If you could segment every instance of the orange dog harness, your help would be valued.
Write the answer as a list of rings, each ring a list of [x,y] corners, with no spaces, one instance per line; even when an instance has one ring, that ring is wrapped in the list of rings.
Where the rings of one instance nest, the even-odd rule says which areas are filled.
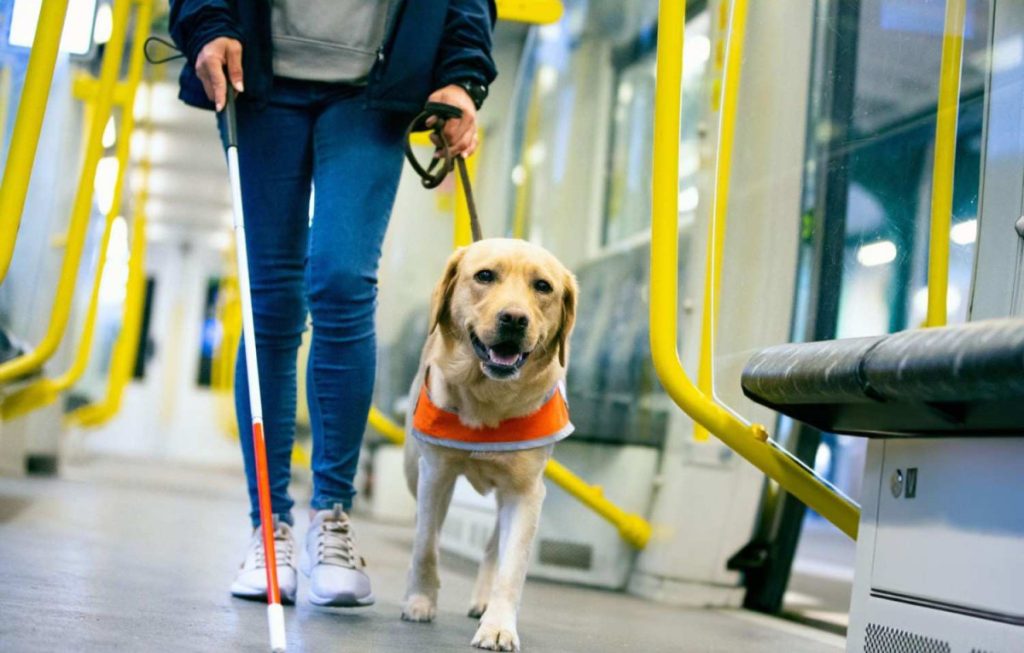
[[[503,420],[495,427],[470,428],[461,422],[456,412],[440,408],[430,399],[425,376],[418,398],[413,417],[413,433],[419,440],[436,445],[471,451],[517,451],[535,448],[555,443],[569,436],[575,428],[569,420],[568,405],[564,397],[564,387],[561,382],[549,392],[549,397],[539,409],[530,415]]]

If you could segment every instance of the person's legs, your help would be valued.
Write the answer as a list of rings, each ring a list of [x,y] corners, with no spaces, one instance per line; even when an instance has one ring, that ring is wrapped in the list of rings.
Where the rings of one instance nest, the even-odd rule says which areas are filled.
[[[376,352],[374,315],[376,304],[378,262],[401,171],[404,122],[400,115],[365,108],[362,96],[340,95],[325,105],[314,127],[314,215],[310,235],[307,285],[313,324],[313,338],[307,375],[307,390],[313,436],[313,509],[328,510],[340,503],[347,512],[355,494],[353,482],[374,383]]]
[[[297,86],[284,85],[265,109],[257,109],[245,103],[238,103],[238,150],[253,305],[253,312],[273,514],[290,524],[293,501],[288,493],[291,454],[295,432],[296,390],[296,357],[306,319],[304,272],[307,253],[309,207],[313,152],[312,138],[315,113],[310,95]],[[244,346],[240,342],[235,381],[235,403],[250,500],[252,526],[260,524]]]

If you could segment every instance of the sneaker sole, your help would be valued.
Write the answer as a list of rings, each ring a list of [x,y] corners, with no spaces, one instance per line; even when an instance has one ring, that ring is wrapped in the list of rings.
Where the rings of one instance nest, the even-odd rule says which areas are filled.
[[[252,593],[241,590],[233,590],[230,595],[243,600],[252,601],[257,601],[266,603],[267,599],[267,592],[256,592]],[[295,604],[295,593],[281,593],[281,605],[292,606]]]
[[[320,597],[310,590],[308,598],[311,604],[323,607],[351,607],[351,608],[372,606],[375,602],[375,598],[372,593],[365,597],[359,598],[351,594],[342,594],[329,597]]]
[[[372,606],[375,602],[375,598],[372,592],[368,595],[360,598],[350,593],[345,593],[329,597],[322,597],[318,595],[310,588],[308,595],[309,602],[314,605],[321,607],[348,607],[355,608]],[[310,559],[307,552],[304,549],[300,555],[299,568],[303,575],[309,578],[312,570]]]

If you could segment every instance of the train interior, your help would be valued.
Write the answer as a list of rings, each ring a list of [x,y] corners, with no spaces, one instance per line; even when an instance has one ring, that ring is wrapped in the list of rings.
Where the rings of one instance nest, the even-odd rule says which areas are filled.
[[[809,0],[773,3],[742,0],[499,0],[493,52],[499,75],[480,114],[480,150],[468,161],[483,234],[541,243],[574,272],[581,287],[566,391],[576,432],[554,450],[562,475],[552,469],[520,613],[522,647],[534,651],[1024,651],[1022,548],[1021,419],[1013,408],[1024,395],[1024,254],[1024,5],[1002,0]],[[168,38],[167,2],[146,0],[0,0],[0,238],[9,254],[0,292],[0,650],[265,650],[265,609],[230,597],[227,588],[251,533],[233,397],[235,364],[242,327],[229,174],[214,116],[177,100],[181,59],[150,63],[174,52],[147,37]],[[289,650],[468,650],[474,627],[463,608],[497,508],[460,479],[441,534],[442,585],[438,619],[428,627],[398,620],[417,509],[403,479],[402,439],[434,287],[454,246],[464,243],[464,190],[453,174],[432,191],[405,167],[379,268],[377,377],[361,456],[354,519],[376,588],[377,605],[363,610],[322,610],[300,599],[286,614]],[[312,444],[303,387],[309,331],[299,355],[298,437],[292,457],[293,496],[309,500]],[[933,331],[935,340],[904,346],[932,362],[918,378],[909,353],[872,377],[891,340]],[[946,332],[977,349],[944,358]],[[876,394],[854,397],[843,371]],[[839,353],[808,347],[834,342]],[[413,141],[424,158],[433,146]]]

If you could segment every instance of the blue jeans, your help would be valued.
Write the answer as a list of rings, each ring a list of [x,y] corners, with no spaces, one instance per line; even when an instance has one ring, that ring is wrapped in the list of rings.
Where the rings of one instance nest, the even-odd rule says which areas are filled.
[[[375,377],[376,347],[374,319],[379,258],[402,167],[402,137],[407,116],[363,108],[362,90],[353,86],[277,79],[269,105],[262,109],[242,103],[238,105],[239,159],[273,513],[291,524],[293,501],[288,493],[291,453],[295,436],[297,354],[309,309],[314,330],[307,371],[307,392],[312,433],[313,509],[328,509],[339,503],[349,510],[355,493],[353,483]],[[260,524],[244,349],[240,345],[235,380],[235,401],[254,526]],[[315,187],[313,217],[309,217],[311,184]]]

